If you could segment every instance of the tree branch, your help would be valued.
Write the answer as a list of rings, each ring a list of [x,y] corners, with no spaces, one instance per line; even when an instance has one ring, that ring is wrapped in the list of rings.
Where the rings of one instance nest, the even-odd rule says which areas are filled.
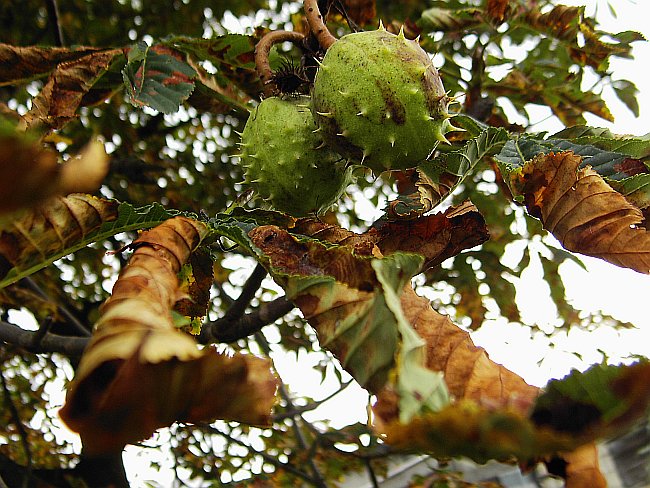
[[[28,435],[23,424],[19,413],[13,400],[4,375],[4,371],[0,369],[0,382],[4,397],[4,402],[9,411],[18,432],[26,461],[25,475],[21,486],[26,487],[30,485],[30,479],[32,475],[33,462],[32,461],[32,455],[28,439]]]
[[[47,0],[46,5],[47,10],[50,20],[54,37],[54,42],[56,46],[60,47],[64,47],[64,38],[60,21],[60,17],[57,0]]]
[[[294,308],[293,303],[289,301],[284,297],[280,297],[270,302],[262,304],[258,309],[253,312],[244,315],[235,320],[228,319],[228,313],[223,317],[203,325],[201,332],[198,337],[198,341],[203,344],[216,343],[230,343],[249,336],[260,330],[265,326],[274,322],[278,319],[285,315]]]
[[[50,333],[45,333],[39,338],[39,331],[28,331],[8,322],[0,321],[0,341],[20,347],[28,351],[36,354],[57,352],[70,357],[80,357],[89,340],[88,337],[63,336]]]
[[[73,326],[82,336],[88,336],[91,334],[88,328],[83,325],[68,309],[57,303],[57,309],[63,316],[71,326]],[[28,277],[23,279],[19,282],[47,301],[53,301],[38,285],[32,278]]]

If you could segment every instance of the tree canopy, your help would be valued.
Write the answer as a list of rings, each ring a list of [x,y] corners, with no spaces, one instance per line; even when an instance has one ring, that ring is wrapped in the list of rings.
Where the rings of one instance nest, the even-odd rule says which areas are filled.
[[[620,434],[645,417],[650,397],[647,358],[631,358],[627,364],[599,364],[538,389],[490,358],[470,337],[490,319],[522,323],[514,283],[535,259],[540,261],[562,329],[630,326],[604,314],[578,311],[567,298],[559,267],[586,255],[644,274],[650,273],[650,236],[646,225],[650,200],[650,137],[618,134],[586,124],[585,113],[613,121],[602,94],[605,85],[638,117],[637,87],[610,69],[612,58],[631,58],[633,44],[646,41],[639,32],[606,32],[580,8],[549,0],[456,0],[438,1],[306,0],[302,2],[11,0],[0,5],[0,387],[0,481],[9,486],[129,486],[121,455],[126,445],[167,452],[178,486],[336,486],[352,473],[364,472],[375,485],[395,454],[418,453],[445,459],[464,456],[481,463],[493,459],[533,467],[541,463],[572,487],[605,487],[595,447],[598,440]],[[343,398],[350,383],[368,391],[368,421],[341,427],[307,415],[329,399]],[[274,370],[273,356],[292,355],[338,388],[317,400],[293,391]],[[529,107],[545,107],[565,127],[554,134],[535,132]],[[345,36],[378,29],[356,58]],[[443,486],[453,475],[434,473],[412,486]],[[335,49],[344,74],[326,77]],[[80,435],[80,444],[61,434],[62,424]],[[516,263],[504,258],[514,247],[524,249]],[[269,99],[279,102],[271,111],[260,109]]]

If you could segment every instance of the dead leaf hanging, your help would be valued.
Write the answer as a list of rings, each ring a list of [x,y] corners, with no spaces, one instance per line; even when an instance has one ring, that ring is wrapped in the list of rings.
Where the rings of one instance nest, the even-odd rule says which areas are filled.
[[[126,444],[148,437],[158,428],[179,421],[193,422],[221,418],[255,424],[268,424],[277,383],[270,369],[269,361],[241,354],[232,356],[218,354],[213,348],[199,349],[193,338],[175,329],[170,310],[180,297],[177,273],[208,231],[204,224],[184,217],[176,217],[141,235],[133,244],[135,251],[116,283],[111,297],[103,304],[95,332],[84,354],[60,415],[71,428],[80,433],[86,452],[95,454],[119,450]]]
[[[650,234],[643,225],[644,219],[642,212],[609,186],[600,175],[588,167],[577,169],[583,158],[568,151],[555,153],[541,154],[510,175],[512,187],[517,189],[523,196],[528,212],[542,220],[545,228],[549,231],[569,250],[600,258],[618,266],[626,267],[645,274],[650,273]]]

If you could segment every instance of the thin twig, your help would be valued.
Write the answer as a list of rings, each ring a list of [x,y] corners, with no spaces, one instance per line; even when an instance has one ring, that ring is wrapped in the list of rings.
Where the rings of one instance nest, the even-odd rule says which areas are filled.
[[[91,333],[67,308],[57,303],[57,310],[61,313],[68,323],[74,327],[81,334],[88,337]],[[44,292],[32,278],[28,277],[22,279],[21,282],[38,295],[48,301],[52,301],[50,297]]]
[[[60,15],[57,0],[47,0],[46,4],[48,15],[50,19],[51,24],[54,37],[55,45],[59,47],[64,47],[64,38],[60,21]]]
[[[324,403],[328,401],[346,389],[354,381],[350,380],[350,381],[343,383],[340,388],[321,400],[316,401],[303,406],[294,407],[293,409],[272,416],[274,422],[282,421],[282,420],[296,416],[315,409]]]
[[[256,449],[226,432],[224,432],[215,427],[208,424],[200,423],[202,424],[198,424],[201,428],[209,432],[220,435],[237,444],[247,449],[251,452],[261,457],[265,461],[279,469],[281,469],[291,473],[308,482],[317,485],[315,480],[307,474],[294,467],[288,463],[283,463],[274,457],[263,451],[256,450]]]
[[[13,400],[5,378],[3,370],[0,369],[0,381],[2,388],[6,405],[11,415],[13,421],[18,431],[26,460],[26,471],[23,480],[23,487],[26,488],[30,485],[30,480],[32,472],[32,455],[28,439],[28,435],[22,422],[19,413]]]

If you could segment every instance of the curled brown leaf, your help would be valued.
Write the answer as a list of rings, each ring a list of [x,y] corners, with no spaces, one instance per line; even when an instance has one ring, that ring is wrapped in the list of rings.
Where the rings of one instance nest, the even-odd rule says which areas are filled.
[[[607,184],[600,175],[587,166],[578,170],[583,158],[569,151],[537,156],[525,165],[520,173],[513,173],[513,184],[520,188],[529,212],[542,220],[544,227],[554,235],[566,249],[599,258],[621,267],[626,267],[645,274],[650,273],[650,234],[643,225],[644,219],[643,213]]]
[[[192,338],[176,329],[170,311],[180,296],[177,273],[208,231],[204,224],[184,217],[176,217],[141,235],[131,246],[136,250],[116,282],[112,295],[102,306],[100,318],[71,385],[60,415],[71,428],[80,433],[86,452],[98,454],[122,449],[125,444],[147,437],[156,429],[176,421],[194,422],[221,418],[255,424],[268,424],[277,384],[267,360],[241,354],[232,356],[217,353],[213,348],[200,349]]]

